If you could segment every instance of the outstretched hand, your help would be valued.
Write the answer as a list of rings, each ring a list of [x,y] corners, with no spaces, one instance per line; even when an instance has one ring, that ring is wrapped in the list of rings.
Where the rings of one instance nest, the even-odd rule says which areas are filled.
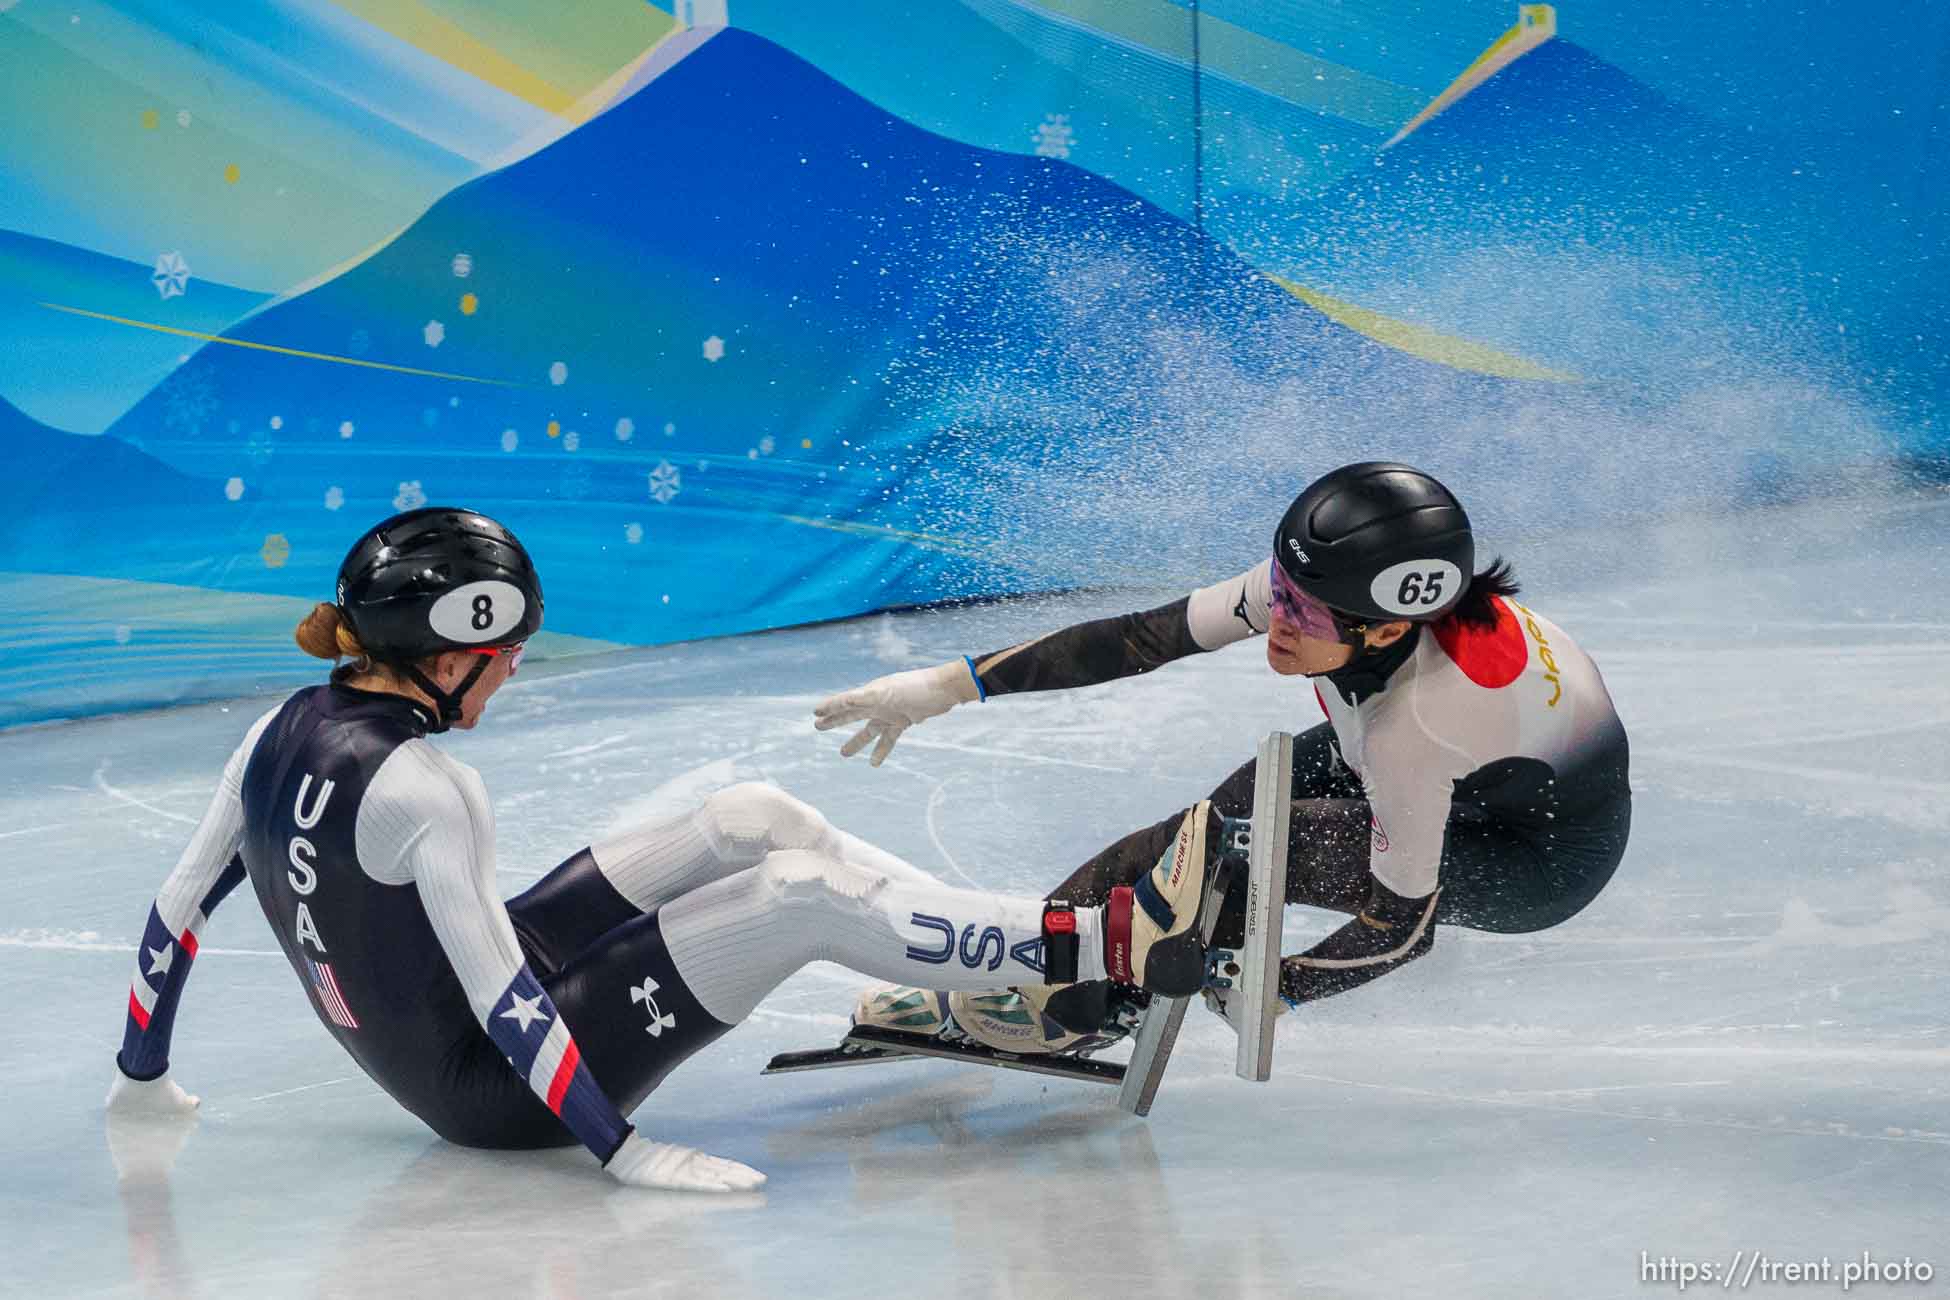
[[[841,748],[842,757],[851,757],[872,744],[871,766],[881,766],[903,732],[912,725],[949,711],[954,705],[979,699],[980,691],[968,662],[958,659],[933,667],[887,675],[821,701],[814,709],[816,729],[823,731],[854,723],[865,723]]]
[[[199,1098],[186,1092],[165,1072],[156,1078],[148,1080],[134,1080],[124,1074],[118,1064],[105,1101],[110,1113],[127,1116],[153,1115],[158,1116],[184,1115],[194,1111],[200,1104]]]
[[[632,1131],[604,1168],[619,1182],[633,1187],[716,1192],[738,1192],[754,1190],[768,1181],[765,1174],[744,1164],[679,1145],[652,1141]]]

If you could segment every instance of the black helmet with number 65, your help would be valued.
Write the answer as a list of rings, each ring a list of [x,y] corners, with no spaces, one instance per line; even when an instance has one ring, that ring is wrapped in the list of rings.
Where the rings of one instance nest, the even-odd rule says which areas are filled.
[[[1338,468],[1307,487],[1287,510],[1275,534],[1275,561],[1304,592],[1332,609],[1360,621],[1433,620],[1447,614],[1462,599],[1473,575],[1474,549],[1470,522],[1456,496],[1429,474],[1399,463],[1365,462]]]
[[[522,642],[540,627],[544,611],[540,580],[525,548],[504,525],[482,514],[456,507],[428,507],[401,513],[374,526],[353,545],[339,569],[335,600],[355,635],[375,660],[405,664],[445,651],[489,648]]]

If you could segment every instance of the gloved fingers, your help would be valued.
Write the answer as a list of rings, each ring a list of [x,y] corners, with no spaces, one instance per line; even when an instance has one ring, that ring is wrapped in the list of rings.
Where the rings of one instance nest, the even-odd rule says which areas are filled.
[[[701,1167],[696,1171],[701,1184],[708,1184],[710,1190],[725,1191],[750,1191],[767,1183],[767,1176],[754,1168],[725,1158],[702,1155],[698,1162]]]
[[[876,768],[881,765],[891,752],[897,740],[905,729],[903,724],[882,724],[880,740],[870,759],[870,765]]]
[[[863,687],[827,697],[814,706],[815,729],[826,730],[870,717],[872,713]]]
[[[840,751],[843,758],[855,755],[880,736],[882,731],[882,724],[871,720],[843,744]]]

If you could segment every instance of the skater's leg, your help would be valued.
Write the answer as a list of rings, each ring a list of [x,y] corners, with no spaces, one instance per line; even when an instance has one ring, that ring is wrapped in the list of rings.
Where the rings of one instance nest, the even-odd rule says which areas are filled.
[[[590,851],[601,869],[618,891],[645,913],[712,880],[758,865],[770,853],[783,850],[804,850],[850,862],[889,877],[933,884],[928,873],[833,826],[817,809],[776,787],[748,781],[716,792],[690,812],[641,824],[594,843]]]
[[[1122,837],[1083,864],[1051,894],[1081,906],[1101,903],[1115,886],[1130,884],[1152,867],[1171,842],[1185,813],[1182,809],[1160,821]],[[1297,811],[1307,802],[1359,800],[1364,796],[1359,781],[1339,762],[1331,726],[1323,723],[1294,738],[1292,797]],[[1215,814],[1240,820],[1252,816],[1256,761],[1248,761],[1224,779],[1208,797]],[[1294,818],[1289,841],[1298,851],[1303,841],[1324,830],[1335,829],[1339,823]],[[1365,803],[1360,843],[1366,845]],[[1291,891],[1290,902],[1312,901]]]
[[[903,860],[831,825],[816,809],[777,788],[759,783],[743,783],[715,792],[693,810],[647,820],[598,841],[574,855],[507,904],[517,930],[546,960],[542,969],[555,969],[617,926],[699,886],[755,866],[774,850],[802,849],[850,862],[887,877],[932,884],[935,878]]]
[[[870,976],[932,988],[978,990],[1044,980],[1044,900],[1001,896],[896,878],[809,852],[787,851],[770,855],[760,865],[714,882],[668,903],[659,915],[675,968],[709,1015],[728,1024],[744,1018],[770,990],[809,961],[830,960]],[[1101,919],[1097,909],[1076,910],[1077,979],[1100,979],[1104,973]]]

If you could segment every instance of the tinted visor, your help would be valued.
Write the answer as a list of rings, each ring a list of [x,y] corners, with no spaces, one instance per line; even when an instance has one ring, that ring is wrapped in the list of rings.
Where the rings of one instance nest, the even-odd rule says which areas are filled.
[[[1274,612],[1285,622],[1294,626],[1304,635],[1322,640],[1337,641],[1342,638],[1342,624],[1330,608],[1303,590],[1284,570],[1276,557],[1270,561],[1271,577],[1271,602]]]

